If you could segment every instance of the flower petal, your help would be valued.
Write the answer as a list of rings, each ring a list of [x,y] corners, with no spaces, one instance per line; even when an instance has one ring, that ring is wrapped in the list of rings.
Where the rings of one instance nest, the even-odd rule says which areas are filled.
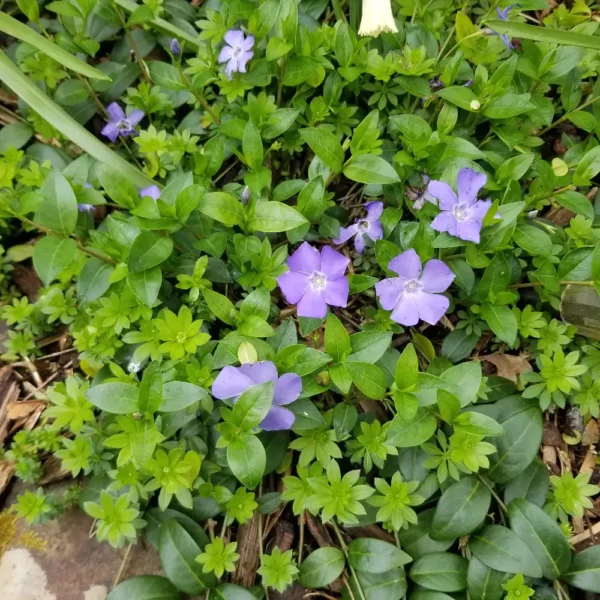
[[[449,301],[447,297],[440,294],[433,294],[422,292],[417,295],[418,300],[417,305],[420,319],[431,325],[434,325],[439,322],[449,307]]]
[[[439,206],[442,210],[452,210],[458,202],[456,195],[452,189],[447,183],[441,181],[437,181],[430,181],[427,187],[427,192],[438,200]]]
[[[347,306],[349,291],[349,283],[346,276],[341,277],[333,280],[328,280],[325,289],[323,289],[321,293],[326,303],[332,306],[341,307]]]
[[[126,118],[125,112],[118,103],[112,101],[106,108],[108,115],[110,123],[116,124],[120,121]]]
[[[456,218],[452,212],[445,211],[437,215],[431,224],[431,228],[437,231],[442,232],[446,232],[453,236],[457,236],[458,223]]]
[[[356,251],[361,255],[364,251],[365,243],[364,239],[364,235],[360,232],[354,239],[354,246]]]
[[[131,112],[131,113],[127,118],[131,125],[134,126],[138,124],[142,119],[144,116],[144,112],[140,109],[136,109]]]
[[[425,264],[420,280],[424,292],[435,293],[439,293],[445,291],[451,284],[455,277],[455,275],[447,265],[442,260],[432,259]]]
[[[480,233],[482,226],[482,222],[474,220],[472,221],[458,222],[457,237],[464,240],[469,241],[476,243],[480,243]]]
[[[299,272],[300,273],[310,274],[321,270],[321,255],[318,250],[306,242],[303,242],[300,246],[288,259],[287,263],[290,270]]]
[[[249,51],[248,52],[244,52],[238,56],[238,67],[237,71],[240,72],[245,73],[246,71],[246,66],[248,62],[253,56],[253,52]]]
[[[249,34],[248,34],[241,44],[243,50],[247,52],[251,50],[252,50],[255,40],[253,35]]]
[[[340,228],[339,237],[332,240],[334,244],[338,245],[344,243],[354,236],[358,233],[358,226],[359,225],[355,224],[345,228]]]
[[[374,241],[378,240],[383,238],[383,230],[380,221],[375,221],[371,223],[369,228],[366,233],[369,238]]]
[[[157,185],[152,185],[142,189],[139,194],[141,198],[148,196],[155,200],[157,200],[160,196],[160,190]]]
[[[367,211],[367,215],[366,219],[370,222],[377,220],[382,214],[384,207],[384,203],[380,201],[370,202],[364,205]]]
[[[350,261],[350,259],[335,250],[329,246],[324,246],[321,251],[321,261],[320,270],[327,276],[328,280],[337,279],[345,275],[347,267]]]
[[[400,297],[404,290],[404,281],[399,278],[388,278],[380,281],[375,284],[376,294],[379,299],[381,307],[387,310],[393,310],[396,305],[399,301]]]
[[[300,317],[321,318],[325,317],[327,310],[327,306],[326,302],[319,292],[309,288],[299,301],[297,304],[297,315]]]
[[[398,323],[405,326],[415,326],[419,321],[419,314],[418,299],[421,294],[403,294],[391,314],[391,318]]]
[[[232,398],[238,396],[255,384],[255,382],[237,368],[230,366],[226,366],[221,371],[213,383],[212,388],[212,395],[216,398],[222,400]]]
[[[233,54],[233,50],[234,49],[229,46],[224,46],[221,50],[218,58],[218,62],[221,64],[228,61],[232,58]]]
[[[239,367],[239,371],[252,380],[256,384],[264,383],[268,381],[276,381],[278,376],[276,367],[272,361],[260,361],[253,363],[247,363]]]
[[[111,140],[114,144],[119,134],[119,130],[116,124],[112,123],[107,123],[103,128],[101,132],[104,136]]]
[[[478,221],[482,221],[486,215],[493,201],[489,200],[481,200],[477,201],[470,207],[469,212],[469,216],[471,220]]]
[[[278,277],[277,282],[287,302],[291,304],[297,304],[307,290],[309,285],[308,280],[308,275],[291,270]]]
[[[414,279],[418,280],[421,274],[421,261],[418,255],[414,249],[410,249],[393,258],[389,263],[388,269],[398,274],[401,278],[409,280]]]
[[[243,31],[239,30],[228,30],[224,36],[224,39],[226,43],[233,47],[241,48],[244,42],[244,35]]]
[[[458,198],[460,203],[472,204],[476,201],[479,190],[484,186],[487,181],[487,175],[484,173],[479,173],[469,168],[461,168],[457,177],[457,182]]]
[[[273,404],[278,405],[285,405],[297,400],[302,390],[302,381],[301,377],[293,373],[285,373],[276,381],[274,393]]]
[[[286,430],[291,428],[295,420],[295,416],[293,412],[285,408],[277,406],[272,406],[264,420],[260,424],[261,428],[266,431],[271,431]]]

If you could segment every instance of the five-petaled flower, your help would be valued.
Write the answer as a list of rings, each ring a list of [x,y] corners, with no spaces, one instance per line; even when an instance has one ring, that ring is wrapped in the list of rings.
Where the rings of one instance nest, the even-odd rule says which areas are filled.
[[[383,309],[392,311],[391,318],[402,325],[407,326],[415,326],[421,319],[431,325],[435,324],[442,318],[449,306],[448,298],[440,294],[449,288],[455,276],[444,262],[436,259],[429,260],[422,270],[420,258],[414,249],[410,249],[391,259],[388,268],[399,276],[382,280],[375,284],[376,294]]]
[[[226,75],[231,81],[233,72],[246,72],[246,64],[253,56],[254,37],[251,35],[245,36],[242,30],[230,30],[225,34],[224,39],[227,45],[223,47],[219,55],[218,61],[220,64],[227,63],[225,70]]]
[[[383,202],[370,202],[365,205],[367,212],[367,217],[357,220],[352,226],[345,228],[340,228],[339,238],[333,240],[334,244],[342,244],[354,236],[354,243],[356,251],[362,254],[364,250],[365,244],[364,237],[365,235],[373,241],[383,238],[383,232],[380,217],[383,211]]]
[[[297,304],[297,314],[301,317],[323,318],[326,314],[328,305],[339,307],[346,307],[349,293],[349,284],[345,273],[350,260],[340,253],[325,245],[320,252],[305,242],[289,257],[287,263],[289,270],[276,279],[287,302],[291,304]]]
[[[516,6],[520,6],[517,4],[512,4],[504,9],[496,8],[498,19],[508,21],[510,11]],[[511,52],[515,47],[510,40],[510,38],[505,34],[499,34],[501,39],[505,46]]]
[[[302,380],[297,374],[289,373],[278,376],[277,370],[273,362],[265,361],[252,363],[246,363],[239,367],[226,366],[221,371],[212,385],[212,395],[219,400],[233,399],[234,404],[242,393],[256,385],[270,381],[274,383],[273,403],[267,415],[260,425],[263,430],[270,431],[283,430],[291,428],[295,419],[294,413],[283,406],[291,403],[298,399],[302,389]]]
[[[144,198],[144,197],[148,196],[154,200],[158,200],[160,196],[161,192],[159,187],[155,185],[151,185],[147,187],[140,190],[139,194],[140,198]]]
[[[477,194],[487,181],[487,176],[483,173],[479,173],[469,168],[462,168],[459,172],[457,178],[457,186],[458,196],[447,183],[440,181],[430,181],[427,190],[432,197],[439,199],[439,208],[443,211],[436,216],[431,225],[434,230],[447,233],[464,240],[479,243],[483,219],[492,204],[491,200],[477,200]]]
[[[398,31],[392,11],[391,0],[362,0],[362,16],[359,31],[359,36],[368,36],[377,37],[383,32],[391,32],[395,33]]]
[[[124,111],[115,101],[106,107],[109,119],[108,123],[103,128],[101,133],[115,143],[118,136],[125,137],[132,135],[137,134],[135,127],[141,120],[144,116],[144,112],[139,109],[135,109],[128,116]]]

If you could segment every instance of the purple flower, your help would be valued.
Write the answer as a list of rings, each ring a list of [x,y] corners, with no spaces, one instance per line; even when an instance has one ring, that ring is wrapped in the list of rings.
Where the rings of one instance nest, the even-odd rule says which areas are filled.
[[[340,229],[340,238],[332,240],[334,244],[342,244],[354,236],[354,243],[356,251],[362,255],[365,245],[364,237],[365,235],[373,241],[383,238],[383,232],[381,222],[379,218],[383,211],[383,202],[370,202],[365,205],[367,212],[366,218],[357,220],[354,224],[349,227]]]
[[[78,204],[77,207],[79,212],[83,212],[94,213],[95,211],[95,206],[91,204]]]
[[[142,198],[147,196],[151,197],[155,201],[159,199],[161,193],[159,187],[155,185],[151,185],[147,187],[140,190],[139,195]]]
[[[497,13],[498,19],[508,21],[510,11],[516,6],[520,6],[517,4],[513,4],[502,10],[497,6]],[[510,53],[515,47],[511,42],[509,38],[506,34],[499,34],[502,41]]]
[[[246,72],[246,64],[253,56],[254,37],[251,35],[245,36],[241,30],[230,30],[225,34],[224,39],[227,45],[223,47],[218,58],[219,64],[226,63],[225,72],[226,75],[231,81],[233,72]]]
[[[176,38],[173,38],[170,43],[169,48],[173,56],[179,56],[181,53],[181,46],[179,42]]]
[[[115,101],[107,106],[107,110],[109,121],[102,130],[102,134],[108,138],[114,143],[118,136],[125,137],[138,133],[134,127],[140,122],[144,115],[143,111],[139,109],[134,109],[128,117],[122,109]]]
[[[449,287],[455,276],[446,264],[442,261],[434,259],[428,261],[422,270],[420,257],[412,248],[391,259],[388,268],[399,276],[385,279],[375,284],[376,294],[383,309],[392,311],[391,318],[402,325],[407,326],[414,326],[421,320],[433,325],[439,321],[448,309],[449,301],[445,296],[438,295]]]
[[[297,314],[301,317],[323,318],[326,314],[328,305],[340,307],[346,307],[349,293],[349,284],[345,273],[350,260],[340,253],[325,245],[320,252],[305,242],[289,257],[287,264],[290,270],[278,277],[277,281],[287,302],[291,304],[297,304]]]
[[[435,198],[428,192],[427,187],[421,189],[412,187],[409,187],[406,192],[406,194],[409,199],[414,201],[413,210],[419,210],[423,207],[425,202],[427,201],[436,205]],[[422,177],[423,184],[427,186],[430,180],[429,176],[427,174],[423,174]]]
[[[297,375],[290,372],[279,377],[274,363],[266,361],[252,363],[248,363],[238,367],[227,366],[222,369],[212,385],[212,395],[219,400],[232,399],[235,404],[241,394],[255,385],[269,381],[275,382],[274,389],[273,404],[264,420],[260,424],[261,429],[269,431],[289,429],[293,425],[295,418],[294,412],[282,407],[295,401],[300,395],[302,388],[302,379]]]
[[[447,183],[439,181],[430,181],[427,191],[439,201],[439,208],[443,211],[436,216],[431,225],[434,230],[447,233],[464,240],[479,243],[483,219],[491,205],[491,200],[477,200],[477,194],[487,181],[487,176],[483,173],[479,173],[469,168],[461,168],[457,177],[458,197]]]

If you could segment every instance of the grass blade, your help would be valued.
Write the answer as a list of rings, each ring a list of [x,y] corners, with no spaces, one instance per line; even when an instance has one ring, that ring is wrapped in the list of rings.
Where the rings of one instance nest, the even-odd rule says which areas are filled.
[[[23,74],[4,52],[0,50],[0,80],[33,109],[66,137],[100,162],[109,165],[131,181],[135,185],[140,188],[145,187],[153,183],[147,176],[108,147],[85,129],[45,94]]]
[[[167,21],[161,18],[156,17],[145,24],[150,25],[154,28],[179,40],[180,42],[185,41],[187,46],[197,50],[201,47],[197,38],[190,35],[181,29],[171,24]],[[136,10],[140,6],[133,0],[115,0],[115,3],[120,7],[130,13]]]
[[[600,50],[600,36],[588,35],[570,31],[566,31],[531,25],[509,21],[493,19],[485,22],[485,26],[500,34],[542,42],[547,42],[565,45],[576,46],[593,49]]]
[[[102,72],[76,57],[51,41],[40,35],[31,28],[3,12],[0,12],[0,31],[29,44],[33,46],[65,67],[89,78],[104,80],[110,80],[110,78]]]

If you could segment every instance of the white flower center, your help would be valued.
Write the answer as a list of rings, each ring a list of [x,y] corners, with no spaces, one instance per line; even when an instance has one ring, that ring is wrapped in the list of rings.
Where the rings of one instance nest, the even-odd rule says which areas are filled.
[[[456,219],[460,221],[468,220],[469,216],[469,211],[467,206],[463,204],[458,204],[453,208],[453,213]]]
[[[117,128],[122,131],[127,131],[131,129],[131,125],[128,119],[123,119],[117,124]]]
[[[410,294],[414,294],[421,290],[422,286],[419,281],[413,279],[408,281],[404,284],[404,289],[406,293]]]
[[[238,58],[242,52],[242,48],[238,46],[233,48],[232,55],[234,58]]]
[[[314,272],[309,278],[309,282],[311,289],[316,290],[321,290],[325,288],[327,283],[327,278],[323,273],[319,272]]]
[[[362,220],[358,222],[358,226],[359,230],[364,231],[365,231],[369,230],[370,226],[369,222],[366,220]]]

